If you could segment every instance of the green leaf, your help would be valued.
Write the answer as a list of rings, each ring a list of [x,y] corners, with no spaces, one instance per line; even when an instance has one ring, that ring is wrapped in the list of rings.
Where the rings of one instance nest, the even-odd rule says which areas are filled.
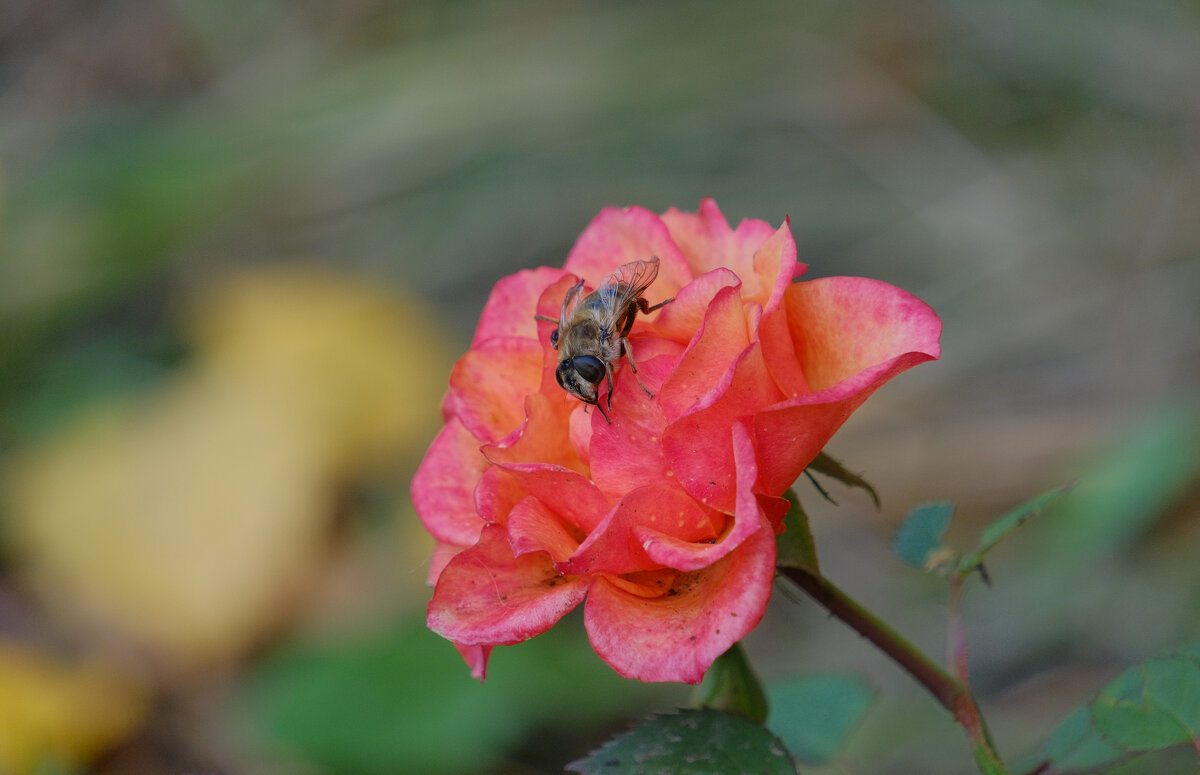
[[[656,717],[611,740],[589,755],[568,765],[569,769],[581,775],[712,775],[716,773],[754,773],[764,775],[795,775],[796,769],[783,743],[763,727],[740,715],[711,710],[694,710]]]
[[[835,479],[848,486],[858,488],[867,492],[877,509],[880,507],[880,500],[876,491],[863,477],[850,471],[839,461],[822,451],[817,456],[808,466],[807,469]]]
[[[1097,729],[1115,744],[1131,751],[1155,750],[1178,744],[1200,741],[1200,663],[1185,657],[1167,657],[1150,660],[1123,673],[1107,685],[1091,704],[1091,712]]]
[[[953,515],[954,507],[950,502],[931,502],[917,507],[910,512],[902,523],[894,538],[894,548],[899,557],[907,563],[917,568],[930,569],[928,564],[934,552],[942,548],[941,539]]]
[[[784,495],[791,504],[791,508],[784,518],[785,531],[777,536],[777,565],[781,567],[792,567],[807,571],[816,575],[820,575],[819,564],[815,544],[809,525],[808,518],[795,493],[789,489]]]
[[[980,555],[987,552],[1025,522],[1037,515],[1052,501],[1073,487],[1073,484],[1068,484],[1041,494],[1012,510],[988,526],[981,534],[979,551]]]
[[[830,761],[843,750],[850,736],[865,715],[874,697],[874,692],[863,680],[853,675],[826,674],[808,676],[784,682],[770,684],[768,691],[771,711],[767,724],[768,728],[782,739],[797,760],[806,764],[819,765]]]
[[[1045,492],[1021,504],[987,526],[981,534],[979,545],[975,552],[961,559],[958,568],[958,573],[969,573],[982,565],[985,555],[998,544],[1026,522],[1039,514],[1053,501],[1072,488],[1074,484],[1069,484]]]
[[[1135,758],[1139,765],[1146,754],[1157,754],[1173,747],[1188,746],[1200,751],[1200,648],[1178,651],[1170,656],[1151,659],[1120,674],[1106,685],[1093,700],[1071,713],[1054,731],[1043,747],[1044,758],[1056,773],[1089,772]]]
[[[1054,764],[1055,771],[1080,771],[1092,769],[1119,761],[1128,754],[1103,737],[1094,726],[1088,707],[1084,706],[1075,710],[1055,729],[1043,747],[1045,758]]]
[[[705,675],[703,683],[700,688],[701,697],[698,703],[699,707],[741,714],[760,724],[766,720],[768,712],[767,698],[760,681],[746,658],[744,650],[740,643],[736,643],[716,660]]]

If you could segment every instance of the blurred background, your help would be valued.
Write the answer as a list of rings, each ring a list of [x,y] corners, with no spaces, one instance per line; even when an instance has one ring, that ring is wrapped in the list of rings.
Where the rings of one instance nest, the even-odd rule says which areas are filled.
[[[177,0],[0,0],[0,773],[550,773],[639,717],[688,702],[687,690],[622,682],[589,651],[577,616],[529,644],[497,650],[483,686],[423,623],[429,545],[408,501],[407,483],[439,424],[438,402],[493,282],[522,267],[559,264],[591,217],[607,204],[689,209],[712,195],[730,219],[789,220],[810,276],[864,274],[906,287],[944,318],[943,359],[902,376],[871,399],[828,448],[877,487],[884,506],[832,485],[836,508],[802,482],[827,574],[937,656],[943,651],[944,590],[892,557],[890,535],[912,505],[939,497],[959,504],[949,541],[969,549],[983,524],[1043,489],[1078,478],[1074,492],[992,555],[993,586],[972,588],[966,608],[977,691],[1007,757],[1027,758],[1066,713],[1128,664],[1200,639],[1200,5],[1188,0],[1129,3],[935,0],[907,3],[548,2],[181,2]],[[768,682],[829,673],[859,680],[868,698],[849,748],[805,772],[969,773],[968,748],[947,716],[893,665],[808,601],[780,592],[746,648]],[[1168,756],[1153,771],[1195,771]]]

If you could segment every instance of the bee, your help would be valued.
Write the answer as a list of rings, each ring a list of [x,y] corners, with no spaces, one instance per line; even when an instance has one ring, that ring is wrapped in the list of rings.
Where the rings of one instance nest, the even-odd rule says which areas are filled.
[[[569,289],[564,299],[558,320],[540,315],[535,317],[559,324],[550,335],[550,343],[560,355],[555,378],[561,387],[587,404],[596,406],[606,421],[611,422],[599,401],[600,381],[606,381],[608,389],[607,402],[610,411],[613,390],[612,363],[625,355],[639,385],[648,395],[653,396],[640,380],[628,337],[638,312],[649,313],[673,301],[673,297],[652,306],[642,294],[657,277],[660,259],[653,257],[624,264],[602,282],[597,289],[583,296],[583,279]]]

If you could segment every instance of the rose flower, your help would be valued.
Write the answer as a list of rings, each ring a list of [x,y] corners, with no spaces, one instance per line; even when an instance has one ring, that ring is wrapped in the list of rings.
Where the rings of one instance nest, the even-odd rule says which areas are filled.
[[[454,367],[443,406],[444,424],[414,478],[412,496],[421,520],[437,541],[429,577],[435,587],[427,614],[429,627],[454,643],[477,678],[483,678],[490,647],[518,643],[543,632],[585,599],[585,626],[596,653],[623,676],[648,681],[699,682],[714,660],[759,623],[771,595],[778,533],[789,504],[782,496],[848,417],[873,391],[902,370],[939,356],[940,321],[929,307],[905,291],[872,279],[843,277],[793,282],[803,272],[789,228],[748,219],[732,230],[713,201],[705,199],[696,214],[669,209],[662,217],[640,208],[606,209],[583,231],[562,267],[521,271],[499,281],[486,304],[470,348]],[[644,292],[648,307],[675,298],[650,314],[637,314],[628,338],[638,371],[623,357],[613,361],[613,389],[600,382],[597,408],[561,388],[554,376],[561,356],[551,342],[565,295],[582,278],[587,294],[629,261],[660,259],[658,275]]]

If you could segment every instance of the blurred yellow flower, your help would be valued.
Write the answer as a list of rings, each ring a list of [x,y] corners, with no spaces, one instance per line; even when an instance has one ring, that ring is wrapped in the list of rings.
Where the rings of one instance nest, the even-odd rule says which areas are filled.
[[[207,664],[238,655],[284,622],[311,583],[325,550],[341,486],[423,449],[439,419],[438,406],[448,359],[437,350],[431,324],[422,313],[369,286],[311,270],[273,269],[240,276],[214,288],[193,305],[190,321],[198,347],[191,363],[157,394],[138,402],[110,403],[11,461],[5,490],[17,563],[53,609],[69,612],[94,627],[114,629],[175,665]]]
[[[190,318],[193,335],[210,369],[236,374],[241,382],[255,382],[268,392],[297,405],[329,454],[351,470],[390,463],[398,450],[423,448],[440,423],[439,406],[450,362],[431,312],[423,304],[318,272],[293,269],[285,272],[265,270],[240,276],[202,296],[192,307]]]
[[[70,665],[54,661],[27,647],[0,642],[0,771],[9,775],[21,775],[34,772],[42,760],[53,759],[68,766],[81,764],[123,740],[139,726],[149,706],[149,694],[144,685],[98,659]]]

